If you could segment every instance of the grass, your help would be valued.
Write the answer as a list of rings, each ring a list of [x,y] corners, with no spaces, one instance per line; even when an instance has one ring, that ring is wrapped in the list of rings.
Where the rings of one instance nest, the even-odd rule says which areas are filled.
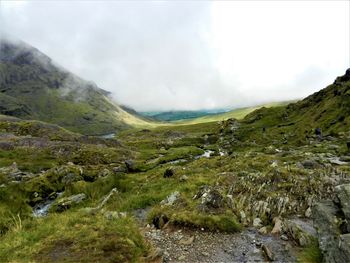
[[[205,116],[193,119],[186,120],[176,121],[176,123],[181,124],[185,124],[189,125],[194,124],[212,122],[223,121],[232,118],[238,119],[242,119],[250,113],[260,108],[265,107],[270,108],[268,107],[273,107],[285,105],[294,101],[289,101],[287,102],[274,102],[260,105],[256,106],[241,108],[232,110],[228,112],[217,114]]]
[[[58,261],[59,262],[95,262],[99,261],[103,258],[103,262],[135,262],[147,255],[149,249],[144,241],[132,219],[128,218],[124,218],[108,220],[101,215],[93,216],[86,216],[78,212],[68,212],[61,214],[54,214],[45,218],[27,220],[21,229],[13,229],[4,236],[0,245],[0,262],[27,262],[31,261],[46,262]]]
[[[315,239],[313,239],[311,243],[299,253],[297,260],[300,263],[319,263],[323,262],[322,258],[322,254],[319,248],[318,241]]]

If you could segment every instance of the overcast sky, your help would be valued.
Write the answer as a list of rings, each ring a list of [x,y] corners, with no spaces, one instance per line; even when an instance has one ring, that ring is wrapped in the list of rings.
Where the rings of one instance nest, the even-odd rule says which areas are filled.
[[[139,111],[150,110],[233,108],[272,101],[300,98],[315,92],[333,82],[336,76],[343,74],[350,65],[349,21],[350,13],[349,1],[202,1],[172,1],[162,2],[132,1],[128,2],[112,1],[38,1],[20,2],[0,0],[0,28],[13,36],[21,39],[39,49],[67,69],[84,78],[95,82],[98,86],[111,92],[118,102],[132,107]]]

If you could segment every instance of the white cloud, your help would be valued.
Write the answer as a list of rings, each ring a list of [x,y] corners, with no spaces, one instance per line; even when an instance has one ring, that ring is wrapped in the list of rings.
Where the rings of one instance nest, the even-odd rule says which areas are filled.
[[[303,97],[329,84],[349,66],[349,2],[337,1],[234,1],[212,2],[113,2],[66,1],[58,2],[31,1],[33,2],[1,2],[0,22],[8,32],[38,48],[62,65],[85,79],[94,81],[102,88],[113,92],[120,103],[129,105],[138,110],[148,110],[189,109],[235,107],[268,101]]]

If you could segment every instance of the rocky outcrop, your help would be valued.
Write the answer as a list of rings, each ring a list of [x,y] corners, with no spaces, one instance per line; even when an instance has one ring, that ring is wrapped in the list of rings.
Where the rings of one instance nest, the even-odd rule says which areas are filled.
[[[323,254],[324,262],[333,262],[337,263],[346,262],[350,262],[350,237],[349,228],[350,204],[349,200],[350,188],[350,184],[336,186],[336,194],[337,196],[335,201],[326,200],[316,204],[313,209],[313,218],[319,241],[319,246]]]
[[[202,186],[193,199],[200,199],[200,203],[198,207],[199,211],[207,212],[214,209],[218,209],[224,206],[224,199],[220,192],[216,189],[211,187],[206,186]]]

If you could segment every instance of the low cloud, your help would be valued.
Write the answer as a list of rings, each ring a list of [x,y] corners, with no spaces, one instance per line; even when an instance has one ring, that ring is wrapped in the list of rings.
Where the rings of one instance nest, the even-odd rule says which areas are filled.
[[[140,1],[130,2],[108,1],[62,1],[46,2],[42,1],[16,2],[1,2],[0,23],[6,32],[31,44],[80,77],[95,82],[99,87],[110,91],[118,102],[132,107],[138,110],[156,110],[220,108],[245,106],[268,101],[300,98],[326,86],[338,75],[342,74],[349,65],[349,43],[348,2],[281,2],[254,2],[244,3],[239,1],[227,2],[148,2]]]

